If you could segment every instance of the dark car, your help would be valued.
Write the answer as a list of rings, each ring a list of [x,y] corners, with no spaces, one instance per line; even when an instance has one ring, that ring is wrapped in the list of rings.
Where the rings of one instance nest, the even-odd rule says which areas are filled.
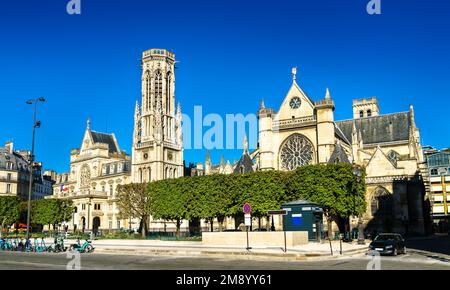
[[[369,248],[370,250],[379,252],[381,254],[386,254],[395,256],[400,253],[405,254],[406,252],[405,241],[400,234],[390,233],[383,233],[376,236],[374,240],[370,243]]]

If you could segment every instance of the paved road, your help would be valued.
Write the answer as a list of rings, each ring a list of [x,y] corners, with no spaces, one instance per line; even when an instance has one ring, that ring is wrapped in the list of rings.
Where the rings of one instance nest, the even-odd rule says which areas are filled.
[[[350,257],[327,258],[311,261],[276,261],[264,262],[260,260],[238,259],[230,259],[207,257],[146,256],[142,255],[126,255],[93,253],[81,255],[80,265],[81,269],[114,269],[135,270],[144,269],[163,270],[167,269],[184,270],[304,270],[324,269],[333,270],[365,270],[369,262],[373,265],[379,265],[369,257],[361,254]],[[380,257],[380,270],[406,269],[439,269],[450,270],[450,258],[448,254],[450,249],[450,236],[406,240],[408,251],[406,255],[400,255],[396,257]],[[6,252],[0,251],[0,270],[27,269],[35,270],[44,269],[66,269],[68,263],[73,258],[66,253],[57,254],[45,253],[28,253]]]
[[[162,270],[166,269],[187,270],[297,270],[319,269],[340,270],[352,269],[355,270],[362,270],[366,269],[370,257],[362,255],[346,258],[338,258],[316,261],[298,261],[294,262],[278,261],[272,261],[269,263],[262,263],[261,261],[247,260],[236,260],[217,258],[212,258],[160,256],[116,255],[95,253],[82,255],[80,265],[83,270],[96,269],[113,269],[136,270],[145,269]],[[31,270],[50,269],[66,269],[66,265],[70,260],[65,253],[61,254],[31,253],[26,254],[20,253],[0,252],[0,270],[13,269],[27,269]],[[381,257],[380,266],[382,270],[399,269],[445,269],[450,270],[450,261],[445,261],[421,254],[412,253],[395,257]]]

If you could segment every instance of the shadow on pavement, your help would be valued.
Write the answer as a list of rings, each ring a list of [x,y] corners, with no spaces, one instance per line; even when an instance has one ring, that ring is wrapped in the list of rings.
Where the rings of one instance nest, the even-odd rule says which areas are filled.
[[[434,235],[436,236],[431,236],[427,237],[412,239],[406,239],[406,247],[409,249],[414,250],[414,249],[438,254],[449,255],[450,257],[450,235],[444,235],[438,236]],[[431,258],[438,257],[435,255],[430,255]]]

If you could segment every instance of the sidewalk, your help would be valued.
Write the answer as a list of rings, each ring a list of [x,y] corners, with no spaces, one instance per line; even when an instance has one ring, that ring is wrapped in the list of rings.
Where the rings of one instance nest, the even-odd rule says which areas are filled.
[[[138,240],[94,240],[92,243],[95,248],[95,253],[149,255],[203,257],[212,257],[250,259],[269,259],[294,260],[327,259],[366,253],[369,244],[362,245],[346,243],[342,243],[342,255],[340,255],[340,245],[339,241],[332,241],[333,253],[331,257],[330,245],[328,241],[320,243],[309,243],[305,245],[292,247],[288,248],[286,254],[282,245],[270,247],[259,247],[246,250],[246,244],[240,247],[220,246],[204,246],[201,242],[185,241]],[[76,241],[73,240],[65,240],[67,246]]]

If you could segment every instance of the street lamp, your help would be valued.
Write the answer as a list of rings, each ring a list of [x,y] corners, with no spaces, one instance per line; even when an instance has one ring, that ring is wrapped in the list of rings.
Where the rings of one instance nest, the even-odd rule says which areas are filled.
[[[36,121],[37,108],[37,104],[40,102],[45,102],[45,98],[42,97],[33,99],[27,101],[26,104],[30,105],[34,104],[33,128],[32,131],[32,148],[31,153],[29,157],[29,185],[28,198],[27,221],[27,238],[29,238],[30,219],[31,203],[31,199],[33,183],[34,164],[34,154],[35,134],[35,130],[36,128],[40,128],[41,122],[37,120]]]
[[[363,226],[362,218],[362,214],[360,213],[358,216],[358,238],[357,242],[359,245],[363,245],[365,244],[365,240]],[[362,178],[361,170],[357,167],[356,166],[353,170],[353,173],[356,177],[358,183],[361,182],[361,176]]]

